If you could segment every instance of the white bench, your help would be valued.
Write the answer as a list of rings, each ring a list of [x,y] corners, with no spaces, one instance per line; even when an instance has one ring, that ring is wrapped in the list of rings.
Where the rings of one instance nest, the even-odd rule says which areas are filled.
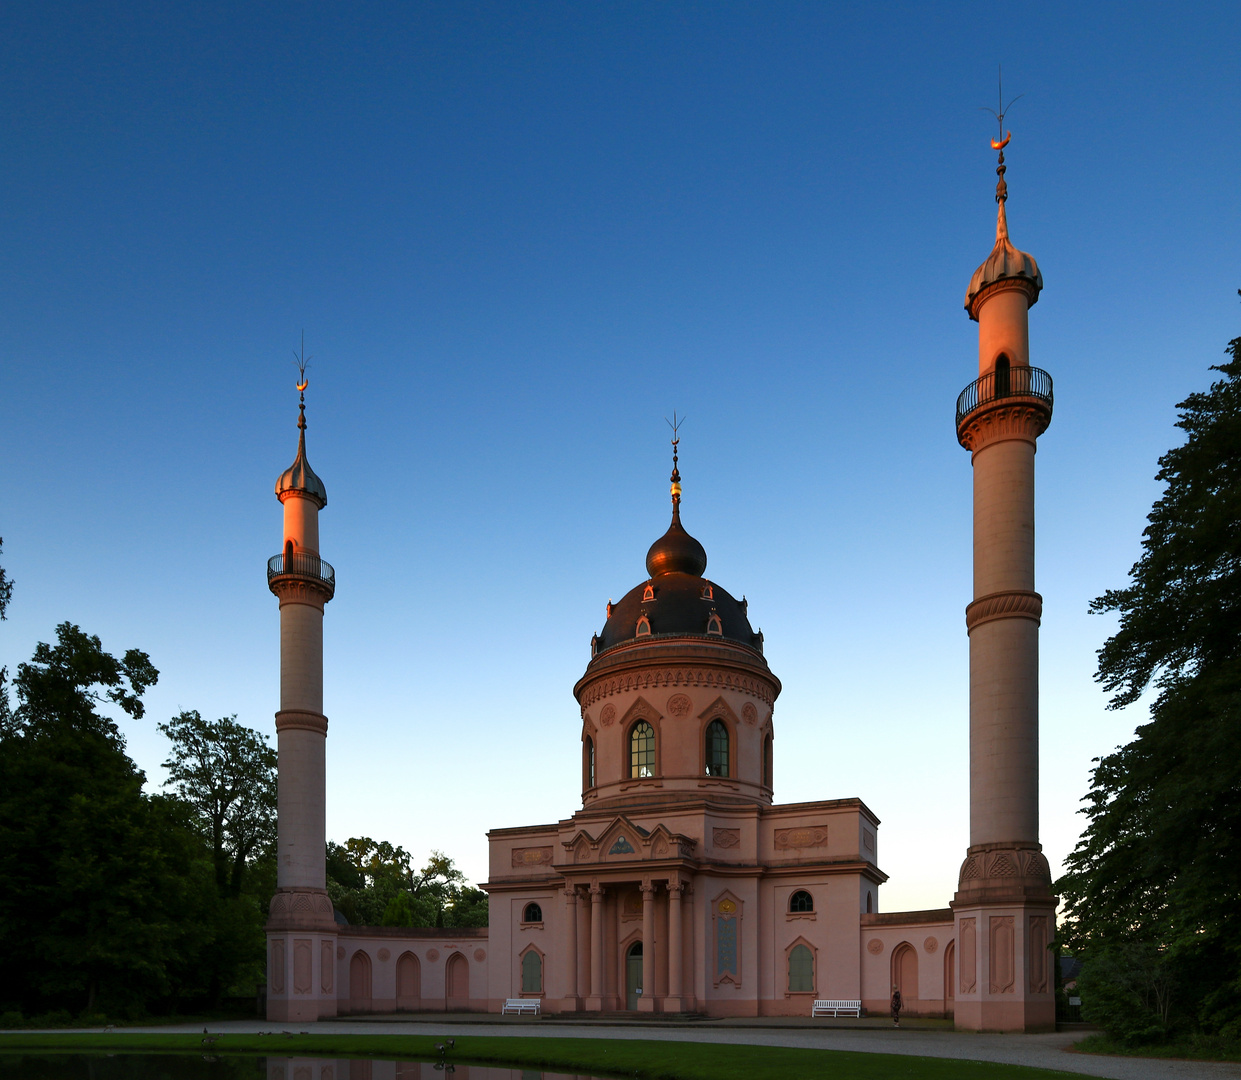
[[[536,1015],[541,1015],[541,1000],[537,998],[519,999],[506,999],[501,1014],[514,1013],[530,1013]]]
[[[832,1016],[849,1015],[861,1018],[861,1000],[814,1000],[812,1010],[812,1017],[831,1015]]]

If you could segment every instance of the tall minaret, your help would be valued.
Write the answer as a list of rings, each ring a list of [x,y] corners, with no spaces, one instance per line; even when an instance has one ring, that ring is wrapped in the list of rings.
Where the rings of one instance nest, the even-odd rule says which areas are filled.
[[[1033,257],[1015,248],[1007,235],[1004,139],[991,144],[999,151],[996,241],[988,259],[973,273],[964,306],[979,326],[979,377],[958,396],[956,415],[958,441],[972,454],[974,501],[974,598],[965,611],[970,644],[970,843],[955,898],[956,1026],[972,1030],[1054,1030],[1054,1002],[1049,945],[1055,932],[1049,868],[1038,837],[1038,635],[1043,599],[1034,589],[1034,467],[1037,437],[1048,427],[1052,413],[1052,378],[1029,363],[1028,312],[1042,289],[1042,277]]]
[[[268,1020],[311,1021],[336,1014],[336,928],[333,906],[326,892],[325,853],[325,755],[328,721],[323,712],[323,609],[334,594],[334,569],[319,556],[318,513],[328,502],[324,485],[306,459],[304,391],[308,385],[303,365],[299,382],[299,439],[295,462],[279,477],[274,491],[283,505],[283,550],[268,561],[268,586],[280,601],[280,708],[275,717],[278,736],[278,843],[277,891],[271,903],[268,924]]]

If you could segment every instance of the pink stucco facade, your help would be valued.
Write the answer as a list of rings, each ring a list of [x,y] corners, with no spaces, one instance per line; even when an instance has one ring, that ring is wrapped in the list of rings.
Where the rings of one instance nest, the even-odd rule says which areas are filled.
[[[303,415],[297,459],[276,485],[284,510],[283,556],[269,563],[269,584],[281,601],[279,877],[268,926],[268,1009],[275,1021],[382,1012],[499,1011],[507,998],[537,998],[544,1013],[620,1011],[743,1016],[809,1015],[814,999],[859,1000],[868,1011],[884,1011],[899,987],[906,1015],[948,1016],[972,1030],[1043,1030],[1055,1024],[1051,961],[1056,902],[1038,838],[1038,633],[1043,599],[1034,589],[1034,462],[1037,440],[1051,419],[1051,376],[1030,366],[1028,312],[1043,284],[1036,263],[1008,239],[1001,152],[996,245],[968,287],[966,310],[979,324],[979,376],[957,400],[957,439],[971,453],[974,487],[974,598],[965,610],[970,646],[970,839],[954,898],[941,910],[889,913],[880,910],[879,818],[857,797],[778,805],[775,706],[782,688],[749,621],[748,604],[705,576],[707,552],[682,526],[678,441],[673,433],[672,523],[646,554],[647,576],[607,610],[604,627],[591,638],[589,664],[573,689],[581,717],[581,805],[556,823],[495,828],[488,834],[490,925],[480,930],[416,930],[338,926],[324,886],[324,781],[327,727],[322,700],[322,619],[335,587],[331,567],[320,560],[318,517],[327,493],[306,460]]]

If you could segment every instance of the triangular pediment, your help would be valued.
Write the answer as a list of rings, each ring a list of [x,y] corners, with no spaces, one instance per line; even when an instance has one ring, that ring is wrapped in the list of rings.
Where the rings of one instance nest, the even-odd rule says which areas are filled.
[[[644,719],[653,725],[657,727],[663,715],[644,698],[639,696],[623,715],[620,722],[622,731],[638,719]]]
[[[723,717],[736,729],[740,725],[741,721],[735,712],[724,698],[720,695],[708,707],[698,714],[701,720]]]

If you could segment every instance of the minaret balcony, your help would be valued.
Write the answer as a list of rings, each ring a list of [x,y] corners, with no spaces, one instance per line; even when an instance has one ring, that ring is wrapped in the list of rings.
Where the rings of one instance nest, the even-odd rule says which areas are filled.
[[[332,565],[318,556],[307,552],[279,553],[268,560],[267,575],[269,589],[278,595],[282,587],[292,585],[306,586],[326,594],[326,599],[330,600],[334,594],[335,584],[335,574]]]
[[[1012,366],[991,371],[970,383],[959,395],[956,404],[956,424],[959,441],[968,448],[966,433],[983,414],[997,408],[1014,408],[1028,411],[1036,417],[1037,436],[1050,423],[1054,402],[1052,377],[1045,370],[1029,366]]]

